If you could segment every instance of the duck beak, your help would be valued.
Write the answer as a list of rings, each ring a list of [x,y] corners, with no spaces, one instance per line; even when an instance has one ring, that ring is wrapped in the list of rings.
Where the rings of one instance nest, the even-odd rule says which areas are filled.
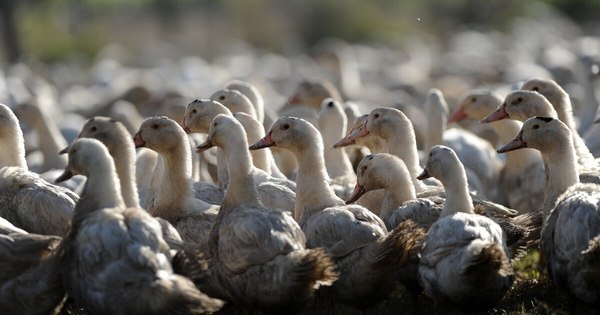
[[[276,146],[276,144],[272,139],[271,135],[271,131],[269,131],[264,137],[254,144],[250,146],[249,147],[250,150],[255,150],[268,147],[275,146]]]
[[[423,180],[431,177],[430,174],[429,174],[427,169],[424,169],[421,174],[420,173],[417,177],[418,180]]]
[[[184,115],[184,116],[180,124],[180,125],[182,128],[186,133],[186,134],[190,134],[191,133],[191,129],[187,126],[186,120],[186,116],[188,115]]]
[[[364,123],[361,127],[353,131],[340,140],[335,144],[333,146],[334,148],[338,148],[350,145],[356,143],[356,139],[364,137],[370,134],[369,130],[366,127]]]
[[[196,152],[199,153],[200,153],[209,149],[213,147],[214,146],[211,141],[211,140],[207,138],[206,141],[196,147]]]
[[[60,183],[65,181],[73,177],[74,176],[73,174],[68,167],[67,167],[61,175],[55,179],[54,183]]]
[[[510,118],[505,109],[507,105],[503,104],[499,107],[499,108],[480,121],[480,123],[485,124],[483,123],[488,123],[500,120],[507,118]]]
[[[296,93],[288,99],[287,104],[292,105],[297,105],[301,104],[301,99],[299,93]]]
[[[63,149],[58,152],[59,155],[67,154],[69,149],[69,146],[67,146],[67,147]]]
[[[347,204],[351,204],[355,202],[363,195],[367,192],[365,188],[359,184],[357,182],[351,194],[347,199],[345,202]]]
[[[146,145],[146,141],[144,141],[141,135],[141,131],[138,131],[133,138],[135,146],[135,148],[145,147]]]
[[[463,120],[467,118],[468,117],[464,110],[464,108],[462,105],[449,119],[447,123],[449,124],[454,122],[458,122]]]
[[[599,123],[600,121],[600,116],[599,116],[594,119],[594,123]]]
[[[503,153],[516,150],[523,148],[527,148],[528,146],[526,142],[522,139],[522,131],[516,136],[517,137],[504,146],[497,150],[497,153]]]

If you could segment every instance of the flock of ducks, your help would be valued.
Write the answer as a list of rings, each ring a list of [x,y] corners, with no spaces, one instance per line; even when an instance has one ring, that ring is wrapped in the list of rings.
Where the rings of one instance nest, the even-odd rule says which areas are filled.
[[[171,117],[145,115],[126,102],[116,102],[119,107],[83,122],[69,143],[44,105],[34,104],[0,105],[0,276],[0,308],[5,313],[47,314],[60,312],[63,308],[80,309],[90,314],[194,314],[215,312],[227,304],[244,311],[287,312],[310,307],[314,298],[317,304],[337,302],[364,310],[388,298],[400,283],[416,298],[423,294],[437,303],[448,303],[467,308],[487,309],[497,304],[514,284],[513,261],[539,245],[550,278],[573,298],[585,303],[600,303],[600,165],[579,135],[568,93],[553,80],[533,78],[503,97],[492,89],[465,92],[452,113],[441,90],[429,89],[423,111],[428,118],[427,136],[419,140],[414,111],[380,106],[367,107],[344,101],[335,84],[323,79],[303,80],[278,113],[268,107],[260,89],[246,81],[233,80],[207,98],[170,106]],[[33,167],[20,122],[25,122],[37,134],[42,161]],[[490,138],[481,124],[468,124],[469,119],[488,124],[494,132]],[[447,123],[465,127],[447,129]]]

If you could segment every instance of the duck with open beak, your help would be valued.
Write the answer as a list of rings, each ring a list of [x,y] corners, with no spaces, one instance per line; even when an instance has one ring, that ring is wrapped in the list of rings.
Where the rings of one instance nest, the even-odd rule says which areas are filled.
[[[146,146],[146,142],[143,138],[141,134],[141,131],[139,131],[134,135],[133,139],[135,146],[135,148],[139,148],[144,147]]]

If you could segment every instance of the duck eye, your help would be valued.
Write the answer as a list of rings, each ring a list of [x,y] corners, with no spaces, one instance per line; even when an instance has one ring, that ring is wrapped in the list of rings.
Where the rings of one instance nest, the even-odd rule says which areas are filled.
[[[518,97],[516,101],[517,103],[522,102],[523,98],[522,97]]]
[[[366,165],[364,166],[362,166],[361,169],[362,172],[366,171],[367,167]]]
[[[222,95],[222,96],[219,97],[219,100],[225,100],[226,97]]]
[[[191,112],[192,114],[196,114],[197,112],[197,110],[196,109],[192,109]]]
[[[532,88],[532,91],[539,91],[539,88],[536,86]]]
[[[327,106],[331,108],[332,107],[334,107],[334,102],[332,101],[330,102],[329,102]]]
[[[375,113],[373,117],[376,119],[377,118],[379,118],[379,113]]]
[[[152,127],[154,129],[158,129],[159,127],[157,124],[153,124]]]
[[[289,124],[284,124],[282,127],[283,131],[284,130],[290,129],[288,128],[290,127]]]
[[[94,126],[92,126],[90,129],[91,132],[94,132],[98,129]]]
[[[429,157],[432,157],[433,156],[433,152],[430,152],[429,155]]]
[[[471,100],[472,103],[474,103],[478,100],[477,99],[476,97],[472,97]]]
[[[218,125],[218,124],[216,121],[213,125],[213,127],[217,127]]]
[[[540,126],[536,124],[534,125],[533,125],[532,129],[538,129],[539,127]]]

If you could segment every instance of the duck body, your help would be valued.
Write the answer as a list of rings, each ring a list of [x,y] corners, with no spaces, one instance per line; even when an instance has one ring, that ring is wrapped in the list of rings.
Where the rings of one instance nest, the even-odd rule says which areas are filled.
[[[29,232],[47,235],[64,235],[68,229],[69,223],[76,203],[79,198],[75,193],[66,188],[50,184],[40,178],[38,174],[26,170],[20,167],[7,167],[0,168],[0,216],[17,226]]]
[[[577,298],[588,303],[595,303],[600,302],[600,186],[593,184],[578,184],[573,186],[564,194],[550,214],[546,224],[547,228],[543,229],[541,251],[548,261],[547,268],[552,278],[561,287],[567,288]]]
[[[507,261],[502,261],[500,251],[508,252],[502,229],[494,222],[488,218],[478,215],[463,213],[456,213],[441,218],[430,227],[421,255],[421,263],[419,269],[419,278],[427,293],[437,299],[446,300],[465,305],[474,304],[491,305],[500,299],[512,284],[513,279],[509,270],[503,269],[499,272],[486,272],[485,268],[501,268]]]

